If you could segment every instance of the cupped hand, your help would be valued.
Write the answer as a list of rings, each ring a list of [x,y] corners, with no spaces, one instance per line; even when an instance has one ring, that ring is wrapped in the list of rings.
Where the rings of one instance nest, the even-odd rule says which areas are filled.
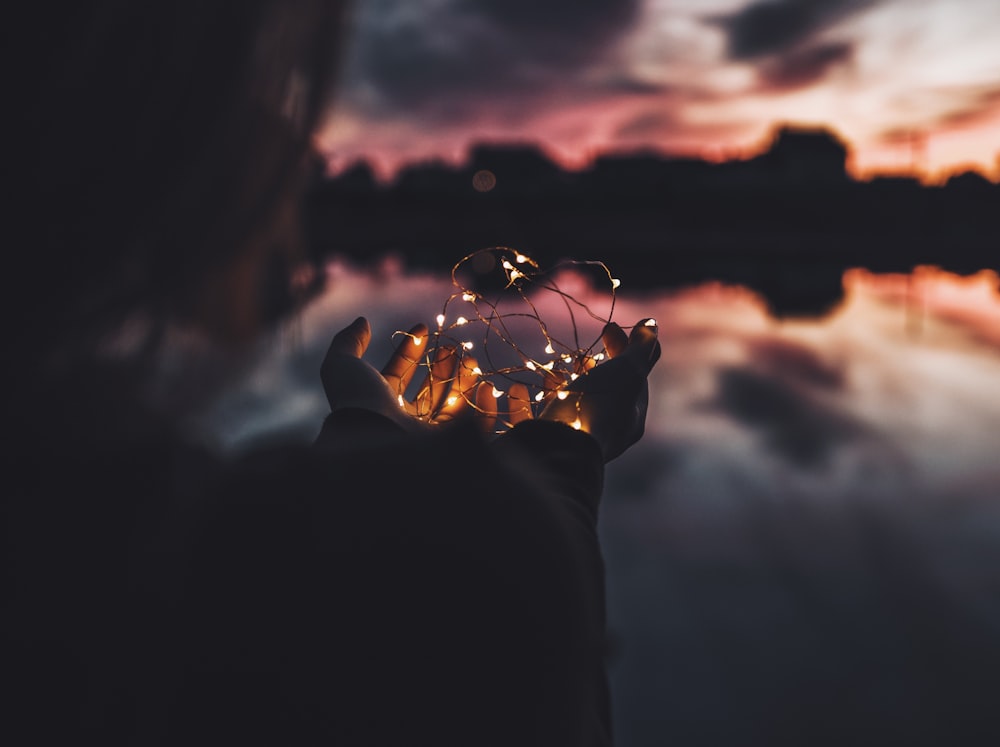
[[[609,360],[594,367],[565,388],[570,394],[564,399],[551,397],[538,419],[562,422],[590,433],[600,445],[605,461],[615,458],[640,439],[644,432],[648,401],[647,376],[661,355],[655,322],[646,318],[637,323],[627,337],[620,326],[612,322],[605,327],[602,336]],[[510,419],[514,425],[532,417],[527,387],[521,384],[511,386],[508,396]]]
[[[332,411],[350,408],[366,409],[388,418],[407,430],[415,430],[453,420],[467,410],[470,402],[477,404],[481,425],[488,430],[496,413],[496,405],[492,394],[481,385],[476,359],[468,356],[460,358],[453,347],[441,346],[436,350],[428,367],[421,365],[429,338],[427,326],[419,324],[410,329],[380,372],[363,359],[371,339],[371,328],[365,317],[360,317],[335,335],[321,366],[321,380]],[[418,370],[423,367],[427,372],[415,396],[411,401],[405,394]]]

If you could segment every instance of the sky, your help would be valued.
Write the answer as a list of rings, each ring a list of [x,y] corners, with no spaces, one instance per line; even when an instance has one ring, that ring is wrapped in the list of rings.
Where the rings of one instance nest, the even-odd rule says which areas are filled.
[[[335,170],[364,157],[385,177],[407,163],[432,159],[460,162],[473,142],[533,142],[567,167],[582,167],[600,153],[646,151],[700,156],[714,160],[745,156],[765,148],[775,124],[786,122],[832,127],[853,146],[849,169],[858,177],[917,168],[926,179],[973,167],[1000,180],[1000,3],[995,0],[544,0],[358,0],[354,10],[351,37],[334,112],[318,139]]]

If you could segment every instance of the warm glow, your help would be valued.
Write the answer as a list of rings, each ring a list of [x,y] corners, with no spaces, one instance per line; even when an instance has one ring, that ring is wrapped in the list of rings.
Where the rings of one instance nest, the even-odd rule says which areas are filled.
[[[569,393],[564,390],[560,390],[557,394],[558,399],[563,400],[567,399]]]

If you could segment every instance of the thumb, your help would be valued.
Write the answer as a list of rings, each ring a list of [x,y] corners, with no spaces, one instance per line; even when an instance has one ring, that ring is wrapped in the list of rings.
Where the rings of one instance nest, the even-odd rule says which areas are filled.
[[[361,316],[334,336],[327,354],[346,354],[358,358],[362,357],[367,348],[371,338],[371,329],[368,321],[365,317]]]

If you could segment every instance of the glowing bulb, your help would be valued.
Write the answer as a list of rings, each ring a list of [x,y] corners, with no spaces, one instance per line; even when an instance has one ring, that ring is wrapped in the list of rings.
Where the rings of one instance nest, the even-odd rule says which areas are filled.
[[[405,407],[405,400],[402,394],[399,394],[397,398],[399,406],[402,407],[400,408]]]
[[[498,398],[502,396],[504,393],[503,391],[498,389],[494,386],[492,390],[492,394],[494,398]]]
[[[605,359],[605,354],[603,353],[599,353],[594,356],[594,360],[597,361],[601,361]]]
[[[472,342],[471,341],[467,341],[462,343],[462,347],[466,350],[472,350],[474,346]]]
[[[529,360],[527,360],[525,365],[529,370],[534,371],[538,368],[536,365],[533,361]]]
[[[550,342],[545,348],[545,352],[548,354],[554,354],[554,349]]]
[[[423,343],[423,338],[419,336],[413,336],[412,338],[414,345],[419,346]]]
[[[551,361],[546,364],[543,365],[542,368],[548,371],[552,370],[554,366],[554,361]]]
[[[545,395],[543,391],[539,391],[535,396],[534,398],[536,402],[541,402],[544,398]]]
[[[446,318],[444,314],[439,314],[436,318],[437,323],[439,327],[443,325],[445,321]]]
[[[654,327],[658,325],[657,324],[656,320],[651,318],[647,320],[644,324],[644,326],[650,327]]]
[[[510,278],[512,281],[522,277],[524,277],[523,273],[513,268],[510,273]]]
[[[452,395],[447,398],[446,402],[447,406],[454,406],[458,401],[458,397],[454,395]]]
[[[463,316],[459,316],[456,320],[456,325],[460,326],[468,323],[468,319]]]
[[[509,270],[513,270],[514,266],[507,260],[503,260],[502,265],[504,269]]]
[[[477,376],[482,376],[483,372],[480,367],[477,366],[472,369],[472,373]]]
[[[573,428],[578,430],[582,429],[582,424],[581,420],[578,418],[571,424]]]
[[[528,258],[524,255],[522,254],[518,254],[515,259],[517,263],[522,264],[526,262]]]
[[[611,282],[612,284],[612,289],[616,289],[620,287],[621,284],[621,280],[617,278],[612,278]]]
[[[570,376],[571,381],[574,381],[579,378],[579,375],[575,373],[571,373]]]
[[[573,357],[572,356],[568,354],[564,354],[562,357],[563,362],[567,363],[571,363],[573,361]]]
[[[559,400],[564,400],[568,397],[569,393],[569,392],[568,392],[564,390],[557,392],[557,396]]]
[[[469,302],[474,301],[476,297],[475,294],[466,292],[462,296],[462,300]]]

